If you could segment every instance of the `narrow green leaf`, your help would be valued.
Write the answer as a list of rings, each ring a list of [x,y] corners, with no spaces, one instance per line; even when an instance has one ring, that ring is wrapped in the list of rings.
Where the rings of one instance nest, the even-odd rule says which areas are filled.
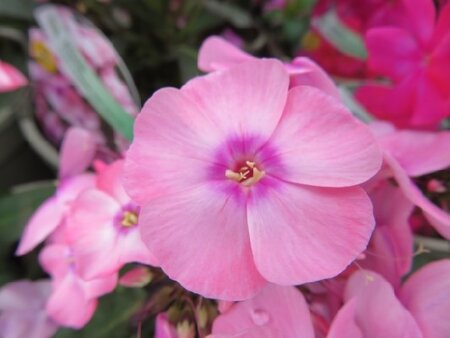
[[[253,21],[251,16],[246,12],[242,9],[229,3],[212,0],[208,0],[203,4],[208,11],[217,16],[225,19],[236,27],[239,28],[247,28],[251,27]]]
[[[55,191],[55,182],[51,181],[44,181],[18,186],[13,188],[10,194],[0,197],[0,243],[10,243],[19,239],[21,235],[24,226],[37,207]]]
[[[322,16],[318,17],[313,20],[312,25],[335,47],[344,54],[363,60],[367,59],[367,51],[363,39],[356,33],[345,26],[333,10]]]
[[[7,17],[15,19],[28,20],[33,20],[33,8],[35,7],[35,3],[31,0],[0,0],[0,17]]]

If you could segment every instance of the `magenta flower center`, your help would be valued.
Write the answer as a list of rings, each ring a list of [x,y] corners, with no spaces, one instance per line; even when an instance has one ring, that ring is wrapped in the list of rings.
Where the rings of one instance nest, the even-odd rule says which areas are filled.
[[[243,163],[239,164],[235,170],[227,169],[225,172],[225,176],[229,179],[235,181],[244,185],[245,186],[252,186],[258,182],[264,177],[265,173],[264,171],[259,169],[256,164],[252,161],[246,161]]]

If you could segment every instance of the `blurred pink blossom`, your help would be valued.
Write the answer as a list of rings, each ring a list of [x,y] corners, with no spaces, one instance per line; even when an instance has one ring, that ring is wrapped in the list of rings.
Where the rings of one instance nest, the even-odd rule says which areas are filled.
[[[50,281],[46,280],[41,280],[33,282],[26,280],[19,280],[3,285],[0,291],[0,336],[3,338],[51,338],[59,326],[47,316],[46,309],[46,303],[51,293],[51,288]]]
[[[17,69],[5,62],[0,61],[0,93],[14,90],[19,88],[27,84],[27,80]]]
[[[141,205],[140,228],[143,240],[167,274],[188,289],[206,296],[227,300],[249,299],[269,282],[285,285],[301,284],[335,276],[340,272],[365,249],[374,226],[372,207],[367,195],[358,185],[371,177],[379,170],[381,159],[379,148],[367,127],[355,119],[338,100],[313,87],[299,86],[289,89],[289,73],[280,61],[267,59],[244,62],[228,69],[193,79],[179,90],[171,88],[161,89],[150,98],[136,120],[134,140],[125,160],[124,181],[128,194]]]

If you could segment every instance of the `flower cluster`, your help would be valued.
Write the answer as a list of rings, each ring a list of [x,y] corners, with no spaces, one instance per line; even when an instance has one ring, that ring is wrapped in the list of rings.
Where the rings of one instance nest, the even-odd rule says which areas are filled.
[[[347,24],[365,34],[369,58],[362,76],[374,81],[383,75],[390,83],[364,84],[354,94],[376,118],[366,124],[358,119],[342,101],[338,86],[317,63],[303,56],[284,62],[274,58],[256,58],[216,35],[205,39],[198,53],[198,68],[206,73],[190,80],[180,88],[161,88],[150,97],[135,120],[133,141],[121,158],[108,163],[98,159],[96,136],[82,128],[70,128],[62,144],[58,186],[54,195],[41,205],[27,224],[16,253],[23,256],[43,243],[38,260],[51,281],[15,282],[0,289],[0,336],[23,337],[22,330],[39,330],[39,337],[50,337],[59,325],[79,329],[87,324],[96,311],[99,296],[113,292],[117,285],[141,288],[148,292],[148,299],[133,318],[139,331],[153,319],[155,338],[229,337],[332,338],[448,338],[450,333],[450,259],[441,259],[413,269],[414,257],[428,251],[422,244],[414,248],[414,234],[423,230],[412,222],[417,217],[438,236],[450,240],[450,213],[434,196],[448,192],[448,183],[429,176],[450,166],[450,131],[437,129],[449,112],[450,78],[446,72],[450,17],[450,5],[444,5],[437,16],[432,0],[402,0],[386,2],[363,0],[351,8],[348,1],[336,1],[338,13]],[[316,16],[330,4],[319,1]],[[32,306],[24,305],[26,297],[36,299]],[[25,315],[25,325],[17,318]]]

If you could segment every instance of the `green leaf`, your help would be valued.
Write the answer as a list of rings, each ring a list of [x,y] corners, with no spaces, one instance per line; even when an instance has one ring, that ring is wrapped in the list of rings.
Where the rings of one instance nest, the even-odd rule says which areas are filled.
[[[357,102],[351,90],[344,86],[338,86],[338,87],[342,101],[350,110],[354,115],[362,121],[366,123],[371,123],[374,119],[366,110],[364,107]]]
[[[60,329],[54,337],[55,338],[115,338],[136,337],[137,329],[132,326],[132,317],[142,306],[145,300],[145,291],[142,289],[119,288],[112,293],[102,298],[93,318],[86,327],[81,330]]]
[[[55,190],[55,182],[44,181],[18,186],[13,188],[10,194],[5,196],[0,197],[0,244],[14,242],[20,238],[23,228],[29,218],[43,201],[53,194]]]
[[[35,3],[33,3],[33,0],[0,0],[0,17],[7,17],[15,19],[29,20],[33,20],[33,10],[35,7]]]
[[[335,47],[341,52],[345,54],[361,60],[367,59],[367,51],[363,40],[360,35],[346,27],[341,21],[335,12],[336,11],[329,11],[328,13],[320,17],[315,18],[311,24]]]
[[[205,8],[211,13],[217,16],[225,19],[236,27],[239,28],[248,28],[252,26],[253,21],[251,16],[246,12],[242,9],[229,3],[221,2],[214,0],[207,0],[204,4]]]

